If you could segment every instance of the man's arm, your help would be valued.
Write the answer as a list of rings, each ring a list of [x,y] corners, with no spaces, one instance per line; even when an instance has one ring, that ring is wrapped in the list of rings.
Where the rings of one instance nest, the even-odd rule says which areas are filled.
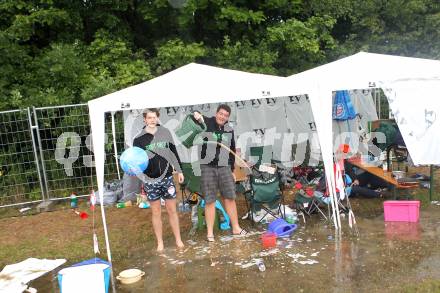
[[[138,136],[137,139],[136,137],[133,141],[133,147],[139,147],[143,149],[145,149],[143,148],[145,147],[140,144],[140,140]]]
[[[174,156],[167,160],[171,163],[176,171],[179,173],[182,173],[182,164],[175,145],[174,140],[171,133],[168,129],[165,129],[167,133],[167,139],[169,146],[169,148]]]
[[[174,155],[177,160],[177,164],[174,162],[173,166],[176,170],[178,173],[182,173],[182,164],[176,148],[173,141],[172,140],[169,144],[169,147],[171,151]]]

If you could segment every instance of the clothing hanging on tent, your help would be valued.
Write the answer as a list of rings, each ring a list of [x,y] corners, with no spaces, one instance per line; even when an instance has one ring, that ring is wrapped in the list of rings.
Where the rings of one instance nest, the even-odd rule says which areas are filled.
[[[347,90],[343,90],[341,91],[337,91],[335,97],[334,103],[333,106],[333,119],[336,120],[349,120],[355,118],[357,114],[352,104],[349,92]]]
[[[293,134],[298,135],[304,133],[310,133],[316,130],[314,118],[309,100],[306,95],[288,96],[285,102],[287,121],[287,125]]]

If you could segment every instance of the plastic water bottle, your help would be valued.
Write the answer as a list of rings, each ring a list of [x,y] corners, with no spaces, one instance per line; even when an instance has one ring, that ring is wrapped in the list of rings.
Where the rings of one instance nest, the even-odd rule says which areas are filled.
[[[259,271],[264,272],[266,269],[265,265],[263,261],[264,260],[259,259],[261,260],[257,260],[257,264]]]
[[[117,203],[116,207],[119,208],[131,207],[132,205],[131,201],[125,201],[127,202],[123,202]]]
[[[198,225],[198,213],[197,209],[198,207],[197,205],[193,205],[191,209],[191,216],[192,226],[189,233],[190,236],[195,235]]]
[[[197,205],[194,205],[191,210],[191,220],[194,227],[197,226],[198,222],[198,216],[197,209]]]
[[[78,208],[78,199],[75,193],[72,193],[70,197],[70,205],[72,209],[74,209]]]
[[[290,224],[295,224],[297,221],[297,216],[293,214],[290,214],[286,216],[286,221]]]

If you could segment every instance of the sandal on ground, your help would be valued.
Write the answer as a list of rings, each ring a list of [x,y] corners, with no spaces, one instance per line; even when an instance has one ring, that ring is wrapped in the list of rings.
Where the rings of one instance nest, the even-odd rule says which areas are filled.
[[[248,232],[244,229],[243,229],[238,233],[234,233],[231,235],[236,236],[244,236],[248,234]]]
[[[206,240],[209,242],[215,242],[215,237],[213,236],[207,236]]]

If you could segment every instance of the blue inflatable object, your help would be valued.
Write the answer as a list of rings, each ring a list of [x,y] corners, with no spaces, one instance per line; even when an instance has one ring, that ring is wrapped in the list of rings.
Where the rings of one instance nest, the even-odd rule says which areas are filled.
[[[231,229],[230,223],[230,219],[226,212],[222,206],[219,200],[216,200],[215,205],[216,208],[222,212],[224,219],[224,221],[220,223],[220,229],[223,230],[227,230]],[[203,199],[200,204],[200,205],[203,209],[205,205],[205,201]]]
[[[147,153],[142,149],[138,147],[130,147],[123,152],[120,157],[120,163],[121,167],[126,174],[132,176],[139,175],[147,169],[149,161]]]
[[[357,114],[351,101],[351,99],[348,91],[347,90],[343,90],[341,91],[336,91],[333,108],[333,119],[336,120],[348,120],[353,119],[355,118]]]
[[[297,229],[297,225],[295,224],[290,224],[283,219],[279,218],[271,222],[268,227],[268,230],[273,233],[277,235],[277,237],[290,237],[291,234]]]

